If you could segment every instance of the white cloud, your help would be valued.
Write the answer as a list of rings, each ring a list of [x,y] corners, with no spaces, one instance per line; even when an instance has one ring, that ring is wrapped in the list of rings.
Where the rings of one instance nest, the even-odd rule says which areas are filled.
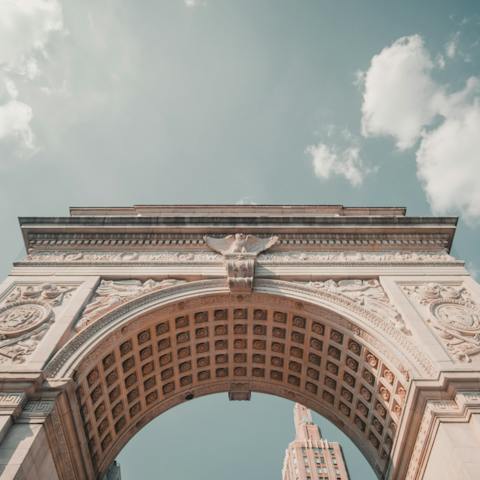
[[[46,56],[46,47],[52,33],[63,30],[62,10],[58,0],[0,0],[0,85],[0,109],[0,141],[6,139],[16,139],[22,147],[33,149],[33,134],[30,124],[33,117],[32,107],[18,100],[19,93],[16,84],[12,81],[12,76],[21,77],[26,81],[32,80],[39,75],[40,70],[38,59]]]
[[[456,32],[447,43],[445,46],[445,52],[447,57],[451,59],[453,59],[457,53],[459,41],[460,32]]]
[[[204,6],[206,5],[206,1],[204,0],[184,0],[184,2],[187,7],[191,7]]]
[[[3,70],[17,73],[32,78],[38,73],[38,67],[35,55],[45,55],[45,48],[52,32],[60,31],[63,27],[61,4],[56,0],[0,0],[0,64]]]
[[[369,171],[364,165],[361,157],[359,148],[353,145],[343,149],[338,149],[335,147],[331,147],[323,143],[319,143],[316,145],[311,145],[306,148],[305,152],[311,157],[315,175],[319,178],[328,179],[332,176],[336,175],[345,177],[353,186],[358,186],[363,182],[364,178]]]
[[[436,65],[441,69],[444,69],[446,66],[446,62],[445,58],[442,54],[438,54],[435,61]]]
[[[237,205],[257,205],[257,201],[256,203],[251,197],[247,196],[241,198],[234,203]]]
[[[370,66],[365,75],[362,111],[362,132],[365,137],[381,135],[388,135],[394,137],[398,148],[402,150],[413,146],[419,138],[424,126],[430,123],[438,112],[437,104],[439,95],[441,95],[430,74],[434,64],[419,35],[401,38],[372,58]]]
[[[0,106],[0,140],[10,138],[15,138],[20,140],[22,144],[29,148],[33,148],[33,135],[30,125],[32,117],[32,110],[30,106],[22,102],[16,100],[12,100]]]
[[[457,92],[447,94],[447,87],[434,81],[432,76],[434,68],[443,68],[446,64],[440,60],[434,63],[420,35],[401,38],[372,58],[370,66],[365,75],[362,111],[362,132],[365,137],[387,135],[394,138],[399,149],[411,148],[420,140],[416,156],[418,176],[422,183],[431,206],[436,213],[462,212],[468,219],[480,218],[480,100],[480,78],[474,77],[467,80],[465,88]],[[458,46],[458,34],[455,34],[446,48],[447,58],[455,57]]]
[[[438,127],[425,134],[417,153],[417,160],[418,174],[423,183],[428,198],[433,210],[438,213],[460,211],[468,218],[480,217],[480,103],[477,98],[471,105],[465,105],[451,113],[445,121]]]
[[[17,100],[18,95],[18,91],[16,86],[12,80],[7,78],[3,78],[3,85],[0,85],[0,140],[18,140],[22,146],[33,149],[33,133],[30,126],[33,114],[30,106],[22,102]],[[0,73],[0,80],[2,79]]]

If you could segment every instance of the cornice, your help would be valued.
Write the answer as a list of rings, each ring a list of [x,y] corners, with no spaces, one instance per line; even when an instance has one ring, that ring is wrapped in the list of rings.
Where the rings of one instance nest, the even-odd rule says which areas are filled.
[[[349,208],[338,206],[295,206],[289,205],[267,206],[186,206],[139,206],[124,208],[72,208],[70,217],[20,217],[19,220],[27,251],[56,248],[79,248],[114,249],[129,247],[145,249],[180,247],[184,249],[202,249],[206,247],[204,237],[223,237],[233,234],[252,234],[260,238],[277,236],[279,240],[272,251],[289,250],[301,246],[301,250],[364,250],[395,250],[434,251],[450,249],[458,219],[454,217],[407,217],[403,208]]]
[[[302,216],[295,215],[261,216],[256,215],[246,216],[197,216],[193,215],[177,216],[82,216],[60,217],[18,217],[21,227],[34,226],[55,228],[73,226],[93,227],[138,226],[150,227],[154,226],[163,227],[191,228],[196,226],[205,227],[243,227],[247,226],[256,227],[304,227],[327,226],[379,226],[384,227],[419,226],[423,227],[430,226],[455,227],[458,221],[457,217],[420,217],[386,216]]]
[[[28,252],[46,250],[75,250],[82,249],[118,251],[132,250],[142,250],[147,251],[180,249],[188,251],[198,251],[207,249],[202,233],[189,233],[131,232],[126,230],[119,232],[101,230],[93,231],[55,231],[36,229],[27,229],[23,232]],[[289,251],[301,249],[305,251],[414,251],[421,252],[449,250],[453,236],[453,231],[439,231],[416,232],[400,231],[391,232],[346,231],[297,234],[276,232],[279,239],[272,251]],[[269,237],[264,230],[256,236],[263,237]]]
[[[172,216],[181,216],[187,214],[191,216],[243,216],[250,214],[267,216],[284,215],[315,216],[405,216],[407,208],[401,207],[346,207],[342,205],[314,205],[310,204],[298,205],[276,205],[268,204],[260,205],[256,204],[246,205],[217,204],[213,205],[185,204],[181,205],[136,205],[128,207],[70,207],[70,216]]]

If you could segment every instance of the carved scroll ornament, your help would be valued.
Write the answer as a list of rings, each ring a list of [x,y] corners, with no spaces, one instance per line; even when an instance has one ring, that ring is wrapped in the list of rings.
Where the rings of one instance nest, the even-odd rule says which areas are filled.
[[[253,281],[255,270],[255,265],[258,254],[270,248],[278,241],[278,237],[261,238],[251,235],[240,233],[222,238],[204,236],[204,240],[211,249],[223,255],[226,268],[229,288],[233,292],[251,292],[253,287]]]
[[[410,297],[414,299],[427,315],[427,322],[434,330],[451,355],[456,359],[463,362],[470,362],[472,356],[480,353],[480,308],[472,299],[469,292],[462,286],[443,285],[436,283],[430,283],[422,285],[404,286],[404,290]]]
[[[0,363],[23,363],[28,355],[32,353],[54,320],[55,316],[54,309],[62,304],[65,298],[76,288],[51,284],[41,284],[39,285],[29,285],[17,286],[0,305]]]

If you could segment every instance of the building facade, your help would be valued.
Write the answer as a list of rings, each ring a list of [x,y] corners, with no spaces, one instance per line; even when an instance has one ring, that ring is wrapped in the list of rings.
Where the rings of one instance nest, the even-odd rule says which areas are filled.
[[[330,442],[322,437],[319,427],[313,423],[310,410],[297,402],[294,407],[294,422],[296,435],[294,441],[291,442],[286,450],[282,474],[282,480],[348,480],[349,478],[342,451],[340,444],[336,442]]]

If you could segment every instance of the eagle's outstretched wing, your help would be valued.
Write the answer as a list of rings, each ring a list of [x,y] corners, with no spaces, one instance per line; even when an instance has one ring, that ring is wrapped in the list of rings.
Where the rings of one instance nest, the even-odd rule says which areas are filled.
[[[237,235],[230,235],[223,238],[220,238],[205,236],[204,239],[208,246],[215,251],[221,253],[222,255],[231,254],[253,254],[255,255],[269,248],[278,241],[278,237],[275,236],[267,238],[259,238],[253,235],[235,234]]]
[[[251,235],[247,235],[246,240],[246,250],[250,253],[255,253],[257,254],[269,248],[275,244],[278,240],[278,236],[274,236],[267,238],[261,238]]]
[[[234,235],[229,235],[223,238],[218,238],[214,237],[204,236],[204,239],[207,245],[213,250],[223,255],[228,252],[234,240]]]

